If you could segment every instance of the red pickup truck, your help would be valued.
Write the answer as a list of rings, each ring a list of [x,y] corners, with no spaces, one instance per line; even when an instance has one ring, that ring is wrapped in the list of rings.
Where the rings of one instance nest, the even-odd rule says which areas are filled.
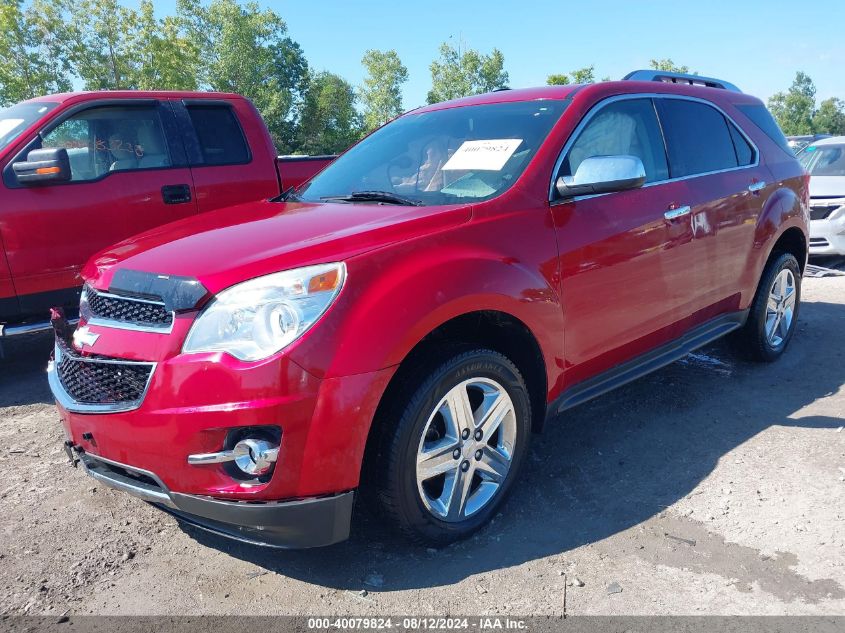
[[[0,209],[0,338],[49,328],[48,309],[54,306],[78,306],[81,286],[80,268],[92,254],[133,235],[176,220],[241,203],[270,198],[309,179],[335,157],[331,156],[277,157],[269,134],[256,108],[245,98],[235,94],[192,92],[124,92],[72,93],[44,96],[0,110],[0,170],[2,174],[2,205]]]

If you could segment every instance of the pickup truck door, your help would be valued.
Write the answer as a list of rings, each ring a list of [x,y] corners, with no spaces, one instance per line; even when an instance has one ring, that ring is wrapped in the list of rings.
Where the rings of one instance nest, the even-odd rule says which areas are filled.
[[[173,101],[174,112],[183,134],[185,147],[193,178],[199,213],[274,197],[280,193],[280,184],[275,162],[275,148],[257,110],[246,99],[186,99]]]
[[[95,101],[74,106],[52,121],[3,168],[3,206],[0,210],[0,227],[22,314],[40,313],[52,305],[74,303],[69,295],[78,292],[80,267],[94,254],[104,248],[148,229],[196,214],[197,208],[191,174],[173,114],[169,107],[153,99]],[[40,147],[62,147],[67,149],[71,165],[71,181],[28,186],[18,183],[11,167],[14,162],[24,160],[30,151]]]

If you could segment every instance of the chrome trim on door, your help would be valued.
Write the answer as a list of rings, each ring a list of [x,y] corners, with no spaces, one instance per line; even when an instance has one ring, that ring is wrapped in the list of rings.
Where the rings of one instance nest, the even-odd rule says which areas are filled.
[[[565,157],[580,134],[592,118],[605,107],[610,104],[620,101],[636,99],[678,99],[702,103],[713,108],[723,115],[729,123],[733,125],[754,151],[754,160],[751,164],[689,175],[646,183],[642,188],[673,182],[680,181],[733,171],[755,168],[760,165],[760,152],[758,147],[735,120],[717,105],[705,99],[683,95],[654,93],[630,93],[606,98],[596,104],[587,112],[566,141],[556,161],[551,175],[548,193],[548,200],[552,205],[568,202],[576,201],[590,197],[610,195],[606,193],[583,196],[562,200],[555,197],[555,188],[556,178]],[[660,123],[659,113],[654,113]]]
[[[673,209],[667,210],[664,214],[664,218],[670,221],[690,214],[691,210],[691,206],[684,206]]]

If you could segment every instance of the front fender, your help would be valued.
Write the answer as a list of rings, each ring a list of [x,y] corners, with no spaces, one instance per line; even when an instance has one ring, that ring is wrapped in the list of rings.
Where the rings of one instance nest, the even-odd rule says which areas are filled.
[[[362,255],[347,261],[348,281],[337,301],[321,323],[291,351],[292,358],[315,376],[332,377],[374,371],[398,364],[425,336],[450,319],[475,311],[490,310],[506,313],[522,322],[535,336],[546,360],[548,375],[562,358],[563,340],[562,309],[552,283],[558,268],[555,241],[537,252],[547,251],[546,267],[497,252],[491,247],[444,244],[436,238],[413,241]]]

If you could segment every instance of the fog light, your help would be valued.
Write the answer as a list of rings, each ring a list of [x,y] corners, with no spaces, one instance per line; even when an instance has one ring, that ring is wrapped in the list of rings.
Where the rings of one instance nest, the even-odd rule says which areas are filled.
[[[187,460],[190,465],[200,465],[233,462],[239,471],[251,477],[259,477],[271,471],[279,456],[279,443],[270,440],[257,438],[245,438],[238,441],[231,450],[226,450],[215,453],[206,453],[189,455]]]
[[[242,472],[251,476],[260,476],[269,472],[277,460],[279,452],[279,446],[262,439],[247,438],[238,442],[232,451],[235,464]]]

